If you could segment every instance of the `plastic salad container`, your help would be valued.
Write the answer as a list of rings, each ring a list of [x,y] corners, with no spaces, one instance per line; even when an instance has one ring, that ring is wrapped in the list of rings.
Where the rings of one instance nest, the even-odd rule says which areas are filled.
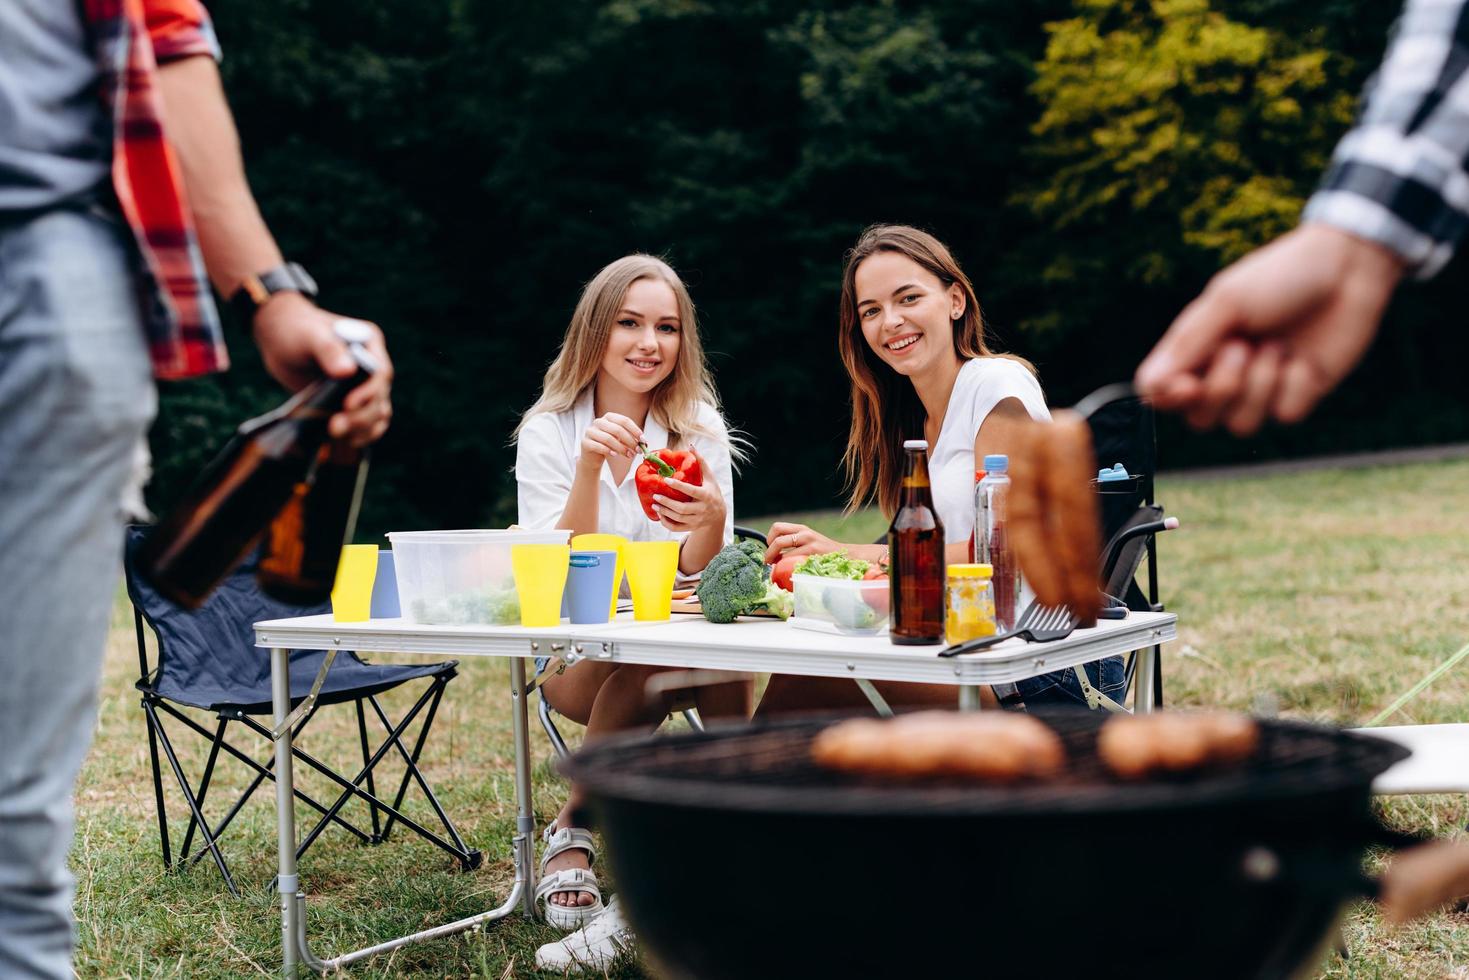
[[[522,544],[568,544],[570,530],[527,531],[529,530],[461,530],[389,532],[402,616],[406,622],[428,625],[519,625],[520,609],[511,566],[511,546]]]
[[[834,578],[795,573],[792,577],[794,596],[794,612],[789,622],[796,627],[854,635],[876,635],[886,630],[889,620],[889,583],[888,579],[858,580]]]

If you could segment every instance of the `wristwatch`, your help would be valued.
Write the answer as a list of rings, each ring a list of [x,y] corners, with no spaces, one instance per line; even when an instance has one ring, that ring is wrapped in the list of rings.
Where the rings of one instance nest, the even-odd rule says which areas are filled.
[[[299,263],[288,262],[257,274],[244,277],[238,289],[228,299],[228,304],[250,323],[260,307],[276,293],[284,291],[294,291],[314,300],[318,292],[317,283]]]

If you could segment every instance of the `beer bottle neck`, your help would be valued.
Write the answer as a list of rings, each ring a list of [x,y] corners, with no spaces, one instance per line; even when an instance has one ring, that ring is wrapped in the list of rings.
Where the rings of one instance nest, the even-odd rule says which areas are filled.
[[[238,437],[248,437],[284,421],[290,421],[313,428],[319,426],[324,433],[327,420],[341,408],[349,392],[372,376],[374,367],[364,351],[360,353],[353,344],[353,353],[359,369],[349,378],[321,378],[302,389],[280,406],[266,414],[247,421],[237,431]]]
[[[929,477],[926,452],[920,449],[907,449],[901,484],[901,496],[903,504],[931,501],[931,487]]]

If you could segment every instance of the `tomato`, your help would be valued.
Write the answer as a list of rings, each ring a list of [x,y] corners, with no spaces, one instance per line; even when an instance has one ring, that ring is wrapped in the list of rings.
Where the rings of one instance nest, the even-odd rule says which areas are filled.
[[[796,566],[803,560],[805,556],[784,556],[773,566],[771,578],[774,584],[788,591],[793,591],[792,575]]]
[[[890,611],[890,583],[886,574],[881,574],[875,577],[870,575],[866,577],[860,591],[863,601],[868,605],[880,616],[887,616]]]

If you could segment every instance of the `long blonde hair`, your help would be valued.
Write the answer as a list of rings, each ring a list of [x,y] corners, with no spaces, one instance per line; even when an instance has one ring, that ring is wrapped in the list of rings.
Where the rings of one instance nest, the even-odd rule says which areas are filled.
[[[1016,360],[1035,374],[1035,368],[1021,357],[993,352],[985,341],[985,323],[973,285],[945,245],[930,234],[911,226],[878,224],[867,227],[845,257],[841,290],[838,343],[840,355],[852,383],[852,416],[848,442],[842,460],[850,495],[846,507],[848,514],[875,497],[882,512],[890,518],[898,508],[903,458],[902,441],[922,434],[926,412],[911,381],[889,368],[871,349],[863,336],[857,306],[855,275],[860,263],[877,252],[893,252],[906,256],[940,280],[946,288],[957,284],[966,298],[962,317],[954,322],[953,345],[956,356],[965,361],[978,357],[1001,356]]]
[[[682,280],[665,261],[650,255],[635,253],[616,260],[601,269],[583,289],[558,353],[546,371],[539,399],[523,414],[515,433],[516,437],[535,414],[569,410],[596,379],[618,311],[622,308],[629,286],[642,279],[656,279],[668,285],[675,296],[681,328],[680,344],[673,371],[651,393],[650,415],[667,429],[673,446],[697,434],[716,439],[722,436],[699,423],[699,406],[702,401],[723,414],[699,337],[694,305]],[[729,434],[731,457],[743,458],[742,440],[733,430]]]

